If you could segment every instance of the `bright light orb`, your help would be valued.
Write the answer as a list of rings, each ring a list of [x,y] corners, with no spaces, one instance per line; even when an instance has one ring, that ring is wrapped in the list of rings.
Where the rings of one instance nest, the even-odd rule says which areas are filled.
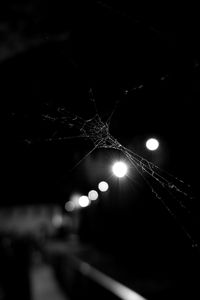
[[[89,191],[88,196],[89,200],[94,201],[98,199],[98,192],[94,190],[90,190],[92,191]]]
[[[107,182],[103,181],[101,181],[98,185],[99,190],[102,192],[106,192],[108,190],[109,186]]]
[[[146,146],[148,150],[153,151],[157,150],[159,146],[159,144],[158,140],[154,138],[151,138],[146,141]]]
[[[79,208],[79,199],[81,195],[78,193],[75,193],[71,194],[69,201],[70,200],[69,202],[72,203],[68,205],[72,207],[73,205],[73,209]]]
[[[116,162],[113,165],[112,170],[115,176],[119,178],[120,178],[124,177],[127,173],[128,169],[126,164],[124,162],[120,161]]]
[[[89,206],[90,202],[89,198],[86,196],[81,196],[78,201],[78,202],[81,208],[82,207],[83,208]]]

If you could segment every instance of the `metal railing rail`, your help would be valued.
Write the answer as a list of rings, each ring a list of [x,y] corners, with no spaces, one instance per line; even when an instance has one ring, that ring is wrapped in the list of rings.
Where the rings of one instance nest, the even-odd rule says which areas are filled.
[[[78,266],[79,271],[85,276],[89,278],[97,283],[101,286],[109,291],[115,295],[119,298],[123,300],[148,300],[136,292],[126,286],[98,270],[92,266],[85,262],[80,260],[77,260]]]

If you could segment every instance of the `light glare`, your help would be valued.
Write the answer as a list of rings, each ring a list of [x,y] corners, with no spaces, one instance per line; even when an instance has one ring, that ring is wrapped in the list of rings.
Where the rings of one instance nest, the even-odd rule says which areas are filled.
[[[97,191],[93,190],[91,190],[90,192],[89,190],[88,196],[89,200],[94,201],[98,199],[98,195]]]
[[[77,193],[73,193],[70,197],[70,201],[74,207],[74,209],[79,207],[79,199],[81,195]]]
[[[88,197],[86,196],[82,196],[80,197],[78,202],[79,202],[80,207],[84,207],[83,208],[88,206],[90,203],[90,201]]]
[[[146,146],[148,150],[153,151],[157,150],[159,146],[159,144],[158,140],[154,138],[151,138],[146,141]]]
[[[62,215],[57,214],[53,216],[52,222],[55,227],[60,227],[62,225],[63,219]]]
[[[113,165],[112,170],[115,176],[119,178],[120,178],[124,177],[127,173],[128,167],[127,169],[127,165],[124,162],[120,161],[116,162]]]
[[[101,181],[98,185],[99,190],[102,192],[106,192],[108,190],[109,186],[107,182],[103,181]]]
[[[76,205],[76,203],[72,201],[70,201],[66,203],[65,206],[66,211],[70,212],[74,210]]]

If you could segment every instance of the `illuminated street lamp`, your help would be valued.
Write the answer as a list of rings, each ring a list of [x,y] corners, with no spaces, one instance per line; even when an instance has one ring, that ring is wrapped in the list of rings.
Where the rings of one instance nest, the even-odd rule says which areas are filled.
[[[114,163],[112,167],[112,171],[115,176],[119,178],[120,178],[124,177],[127,173],[128,169],[127,165],[122,161],[118,161]]]
[[[78,202],[80,206],[80,207],[84,208],[88,206],[89,206],[90,202],[89,198],[86,196],[81,196],[78,201]]]
[[[88,196],[89,200],[94,201],[98,199],[98,192],[94,190],[90,190],[92,191],[89,191]]]
[[[98,185],[99,190],[102,192],[106,192],[109,188],[109,186],[107,182],[103,181],[101,181]]]
[[[154,151],[158,149],[159,145],[159,141],[158,140],[154,138],[151,138],[147,140],[146,143],[146,148],[151,151]]]

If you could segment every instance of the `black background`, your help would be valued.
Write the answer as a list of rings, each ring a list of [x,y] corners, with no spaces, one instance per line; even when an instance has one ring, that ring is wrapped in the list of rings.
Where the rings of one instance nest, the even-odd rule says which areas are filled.
[[[199,23],[195,7],[176,7],[169,4],[160,6],[148,5],[140,6],[128,1],[87,2],[71,1],[60,1],[55,5],[48,1],[41,3],[34,1],[16,3],[12,1],[1,6],[2,31],[1,52],[1,95],[2,111],[6,105],[7,119],[5,130],[6,159],[8,175],[8,198],[5,203],[21,200],[26,202],[28,198],[43,193],[43,202],[54,194],[62,192],[56,184],[93,146],[85,142],[56,143],[52,144],[39,142],[29,147],[23,140],[30,139],[41,139],[49,137],[57,130],[61,136],[66,134],[61,126],[42,122],[41,113],[51,111],[56,107],[61,105],[85,118],[91,117],[94,113],[93,105],[89,99],[88,89],[92,88],[100,115],[105,120],[113,110],[116,101],[119,101],[110,126],[111,134],[126,146],[131,145],[132,149],[140,149],[142,155],[147,155],[139,144],[143,143],[147,136],[156,135],[163,141],[163,164],[165,168],[195,186],[197,182],[198,158],[198,119],[199,75]],[[20,197],[14,197],[15,193],[19,193]],[[130,91],[126,96],[125,90]],[[72,134],[66,130],[68,136]]]
[[[3,125],[3,142],[2,167],[3,187],[0,205],[9,205],[35,203],[59,203],[63,207],[70,194],[75,190],[85,193],[91,188],[95,188],[99,180],[110,179],[110,193],[96,206],[83,211],[83,225],[80,232],[83,238],[95,241],[99,247],[107,249],[114,246],[120,251],[135,251],[146,262],[152,262],[151,257],[159,257],[157,266],[165,261],[166,266],[172,258],[179,261],[180,265],[192,243],[186,236],[161,203],[138,178],[132,178],[119,184],[110,176],[109,165],[114,157],[121,154],[111,150],[98,150],[76,167],[74,167],[93,147],[91,142],[83,139],[49,143],[44,141],[56,132],[57,136],[69,136],[80,133],[73,129],[63,127],[59,122],[53,123],[42,120],[43,112],[53,112],[60,106],[87,119],[93,116],[95,112],[93,103],[89,99],[89,89],[92,87],[99,114],[105,122],[118,101],[117,108],[111,120],[110,131],[123,145],[136,151],[192,185],[192,194],[196,197],[191,203],[193,213],[188,227],[197,235],[199,224],[198,179],[198,155],[199,83],[199,20],[196,6],[176,7],[168,3],[160,5],[137,5],[129,1],[59,1],[53,3],[46,1],[14,2],[10,1],[0,5],[1,25],[0,76],[2,114],[6,116],[6,121]],[[144,148],[145,139],[152,135],[159,137],[161,144],[160,153],[150,155]],[[182,243],[186,244],[185,252]]]

